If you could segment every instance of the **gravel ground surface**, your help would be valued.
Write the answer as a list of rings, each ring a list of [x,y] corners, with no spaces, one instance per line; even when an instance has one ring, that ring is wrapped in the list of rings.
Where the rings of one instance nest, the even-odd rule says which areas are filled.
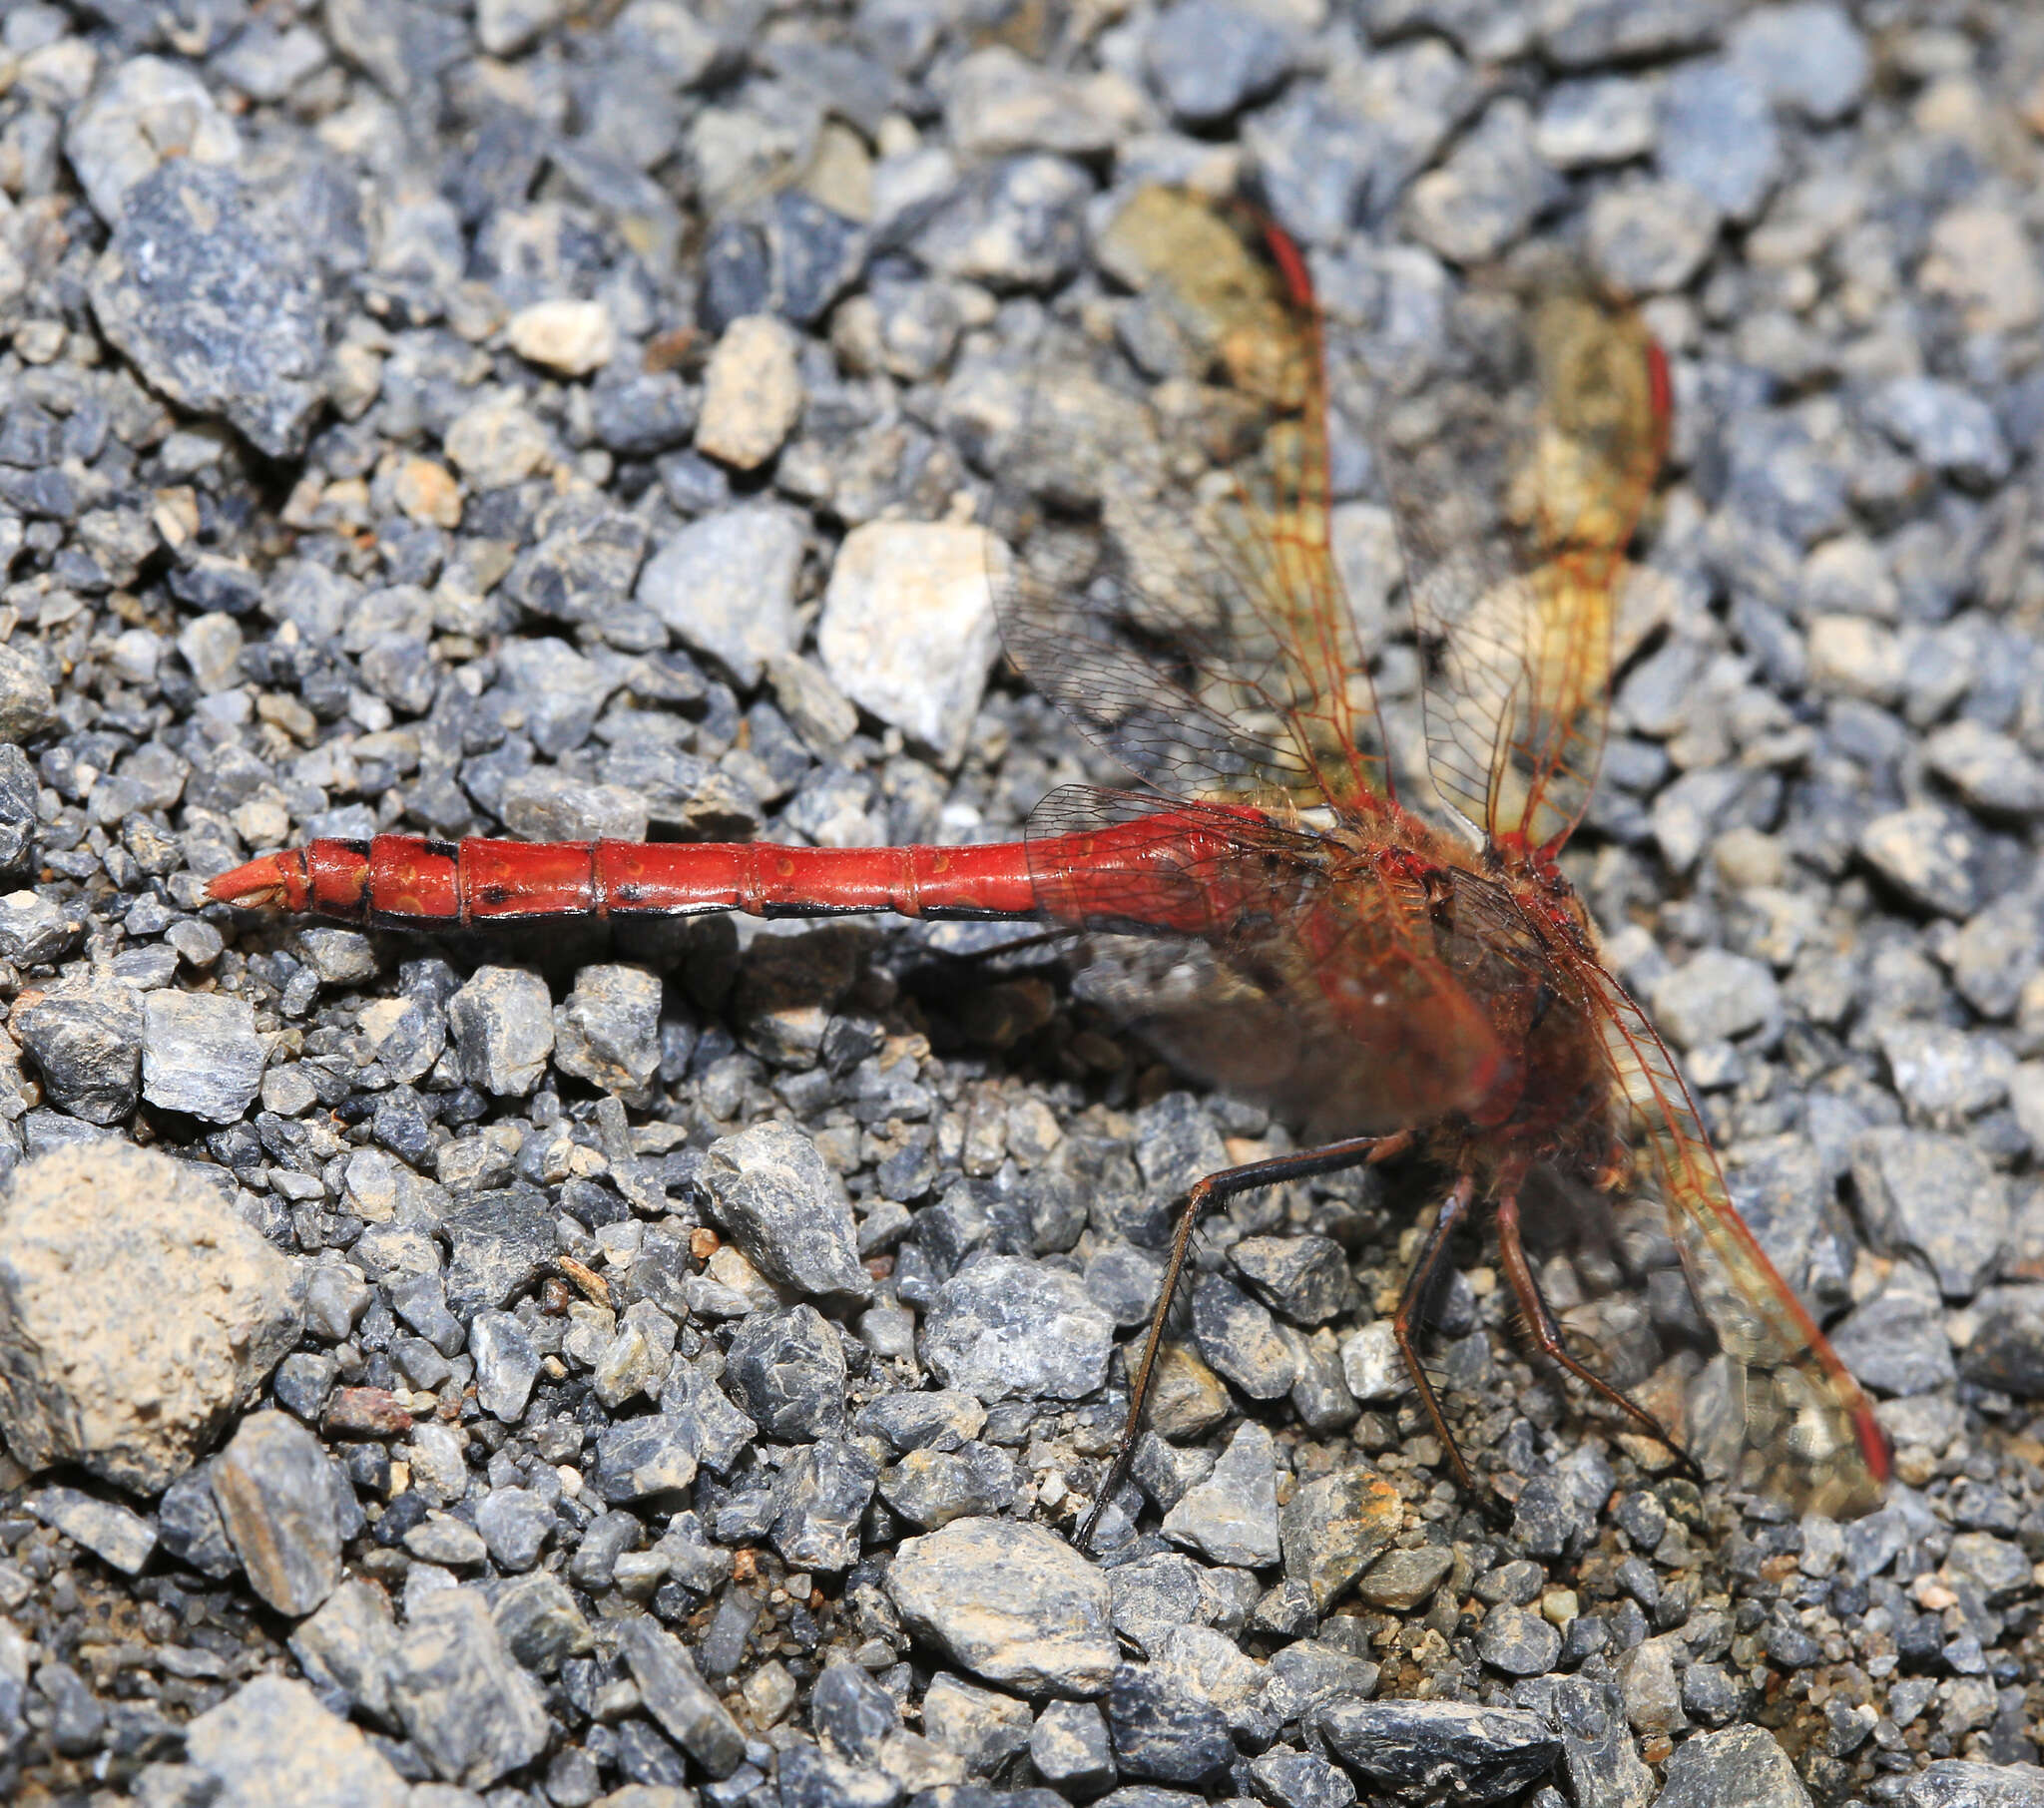
[[[455,0],[11,4],[0,38],[0,1794],[17,1801],[224,1804],[978,1805],[988,1790],[1152,1808],[1249,1795],[1279,1808],[1377,1801],[2008,1807],[2044,1802],[2044,16],[2013,2],[1180,0],[1170,8],[867,0],[855,7]],[[1051,784],[1109,773],[998,662],[981,582],[988,393],[1027,369],[1048,308],[1103,335],[1143,327],[1093,254],[1104,222],[1146,181],[1228,190],[1244,176],[1311,252],[1337,353],[1427,361],[1469,268],[1556,239],[1645,302],[1677,372],[1678,443],[1649,546],[1665,617],[1622,684],[1606,784],[1571,868],[1702,1093],[1743,1205],[1878,1400],[1900,1477],[1883,1511],[1841,1527],[1674,1480],[1520,1356],[1490,1256],[1472,1239],[1433,1344],[1460,1435],[1517,1498],[1503,1526],[1459,1498],[1391,1363],[1384,1318],[1428,1197],[1424,1174],[1336,1178],[1244,1198],[1209,1224],[1154,1425],[1094,1562],[1067,1542],[1105,1472],[1173,1191],[1204,1170],[1286,1145],[1262,1114],[1180,1089],[1047,962],[966,969],[959,930],[698,924],[452,944],[241,919],[203,900],[209,876],[298,837],[384,830],[874,842],[1007,837]],[[1342,423],[1343,554],[1366,589],[1387,521]],[[1606,1313],[1620,1342],[1681,1304],[1649,1289]]]

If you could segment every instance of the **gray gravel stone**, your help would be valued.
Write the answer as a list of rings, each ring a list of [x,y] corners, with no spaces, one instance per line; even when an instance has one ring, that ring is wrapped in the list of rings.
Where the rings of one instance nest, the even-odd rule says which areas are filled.
[[[1215,1563],[1261,1568],[1276,1564],[1280,1556],[1274,1441],[1266,1427],[1251,1421],[1239,1429],[1207,1480],[1189,1490],[1164,1518],[1164,1535],[1201,1553]]]
[[[138,1575],[147,1564],[157,1545],[157,1530],[148,1520],[117,1503],[102,1501],[69,1487],[49,1487],[30,1497],[26,1504],[35,1517],[128,1575]]]
[[[1872,60],[1868,46],[1844,7],[1829,0],[1799,0],[1748,15],[1735,24],[1727,41],[1732,62],[1779,106],[1792,107],[1813,123],[1830,124],[1847,116],[1862,100],[1871,74]]]
[[[1950,383],[1928,376],[1897,377],[1869,396],[1866,406],[1868,418],[1927,464],[1964,482],[1983,484],[1997,482],[2009,469],[2010,455],[1992,410],[1980,398]]]
[[[980,1254],[938,1288],[926,1314],[918,1348],[922,1359],[943,1386],[966,1392],[987,1403],[1012,1399],[1080,1400],[1103,1385],[1113,1342],[1113,1324],[1087,1295],[1079,1276],[1020,1257]]]
[[[1243,1238],[1230,1249],[1228,1259],[1269,1307],[1295,1323],[1311,1327],[1333,1317],[1351,1303],[1354,1291],[1343,1250],[1331,1238],[1315,1235],[1293,1237],[1260,1236]]]
[[[1913,1264],[1905,1262],[1894,1267],[1885,1285],[1840,1321],[1829,1333],[1833,1346],[1861,1384],[1889,1395],[1910,1396],[1929,1392],[1953,1383],[1957,1373],[1944,1327],[1941,1297],[1935,1279]]]
[[[747,689],[758,685],[767,665],[795,654],[799,641],[793,606],[805,539],[800,518],[782,505],[762,502],[713,514],[682,528],[658,550],[639,576],[635,599],[659,618],[684,645],[713,659]]]
[[[1967,1379],[2030,1400],[2044,1398],[2044,1286],[2008,1285],[1983,1291],[1974,1302],[1975,1331],[1963,1354],[1960,1368]]]
[[[1044,1781],[1083,1797],[1112,1785],[1117,1775],[1107,1722],[1094,1701],[1047,1701],[1031,1728],[1028,1745],[1031,1762]]]
[[[1116,1671],[1106,1695],[1106,1713],[1118,1770],[1123,1775],[1194,1787],[1220,1777],[1236,1754],[1225,1716],[1211,1704],[1187,1693],[1160,1666],[1124,1665]]]
[[[1594,269],[1620,295],[1642,297],[1682,290],[1706,261],[1718,237],[1721,221],[1715,209],[1700,195],[1682,184],[1639,181],[1605,190],[1590,207],[1585,246]]]
[[[196,72],[184,64],[141,55],[122,64],[68,123],[65,152],[96,212],[109,226],[119,225],[128,192],[174,155],[204,166],[233,166],[242,156],[240,135]]]
[[[0,957],[19,966],[34,966],[51,962],[77,945],[82,935],[82,922],[53,899],[32,891],[17,891],[0,898]]]
[[[47,991],[26,990],[17,996],[8,1028],[37,1066],[49,1101],[91,1124],[114,1125],[132,1114],[139,1099],[144,1028],[142,998],[133,987],[98,972],[62,981]]]
[[[1810,1799],[1790,1759],[1774,1736],[1758,1726],[1736,1726],[1719,1732],[1697,1734],[1679,1746],[1667,1765],[1660,1802],[1668,1808],[1699,1808],[1728,1801],[1754,1804],[1758,1808],[1806,1808]]]
[[[1614,76],[1558,83],[1547,95],[1534,128],[1534,148],[1547,163],[1562,170],[1628,162],[1653,148],[1657,126],[1654,92],[1640,81]]]
[[[203,1465],[180,1477],[164,1492],[157,1509],[158,1536],[164,1550],[180,1562],[216,1581],[232,1577],[242,1566],[229,1540],[211,1489],[210,1465]]]
[[[771,1534],[775,1548],[791,1568],[841,1573],[857,1561],[860,1554],[859,1523],[875,1492],[879,1466],[857,1445],[834,1438],[821,1438],[795,1454],[782,1468],[774,1484]]]
[[[1011,1505],[1017,1492],[1014,1465],[1008,1454],[994,1447],[971,1441],[952,1450],[914,1449],[880,1476],[877,1490],[890,1509],[907,1522],[927,1532],[963,1517],[992,1515]]]
[[[1208,125],[1224,119],[1277,87],[1291,69],[1294,48],[1285,33],[1263,15],[1216,0],[1187,0],[1160,15],[1149,31],[1147,65],[1176,117],[1194,126]]]
[[[1562,1635],[1559,1629],[1536,1612],[1507,1603],[1492,1609],[1480,1627],[1477,1640],[1479,1653],[1487,1664],[1512,1676],[1543,1676],[1553,1667],[1562,1647]]]
[[[552,1002],[544,979],[524,969],[483,966],[448,1000],[448,1020],[465,1079],[497,1097],[521,1097],[535,1089],[555,1044]]]
[[[2006,1186],[1972,1143],[1959,1138],[1895,1127],[1866,1130],[1851,1146],[1852,1173],[1864,1225],[1877,1248],[1917,1256],[1929,1266],[1946,1297],[1968,1299],[1992,1277],[2010,1235],[2011,1219]]]
[[[269,457],[293,457],[302,449],[313,413],[323,399],[324,331],[317,266],[280,212],[258,209],[253,194],[230,172],[176,157],[128,189],[115,230],[92,275],[91,296],[100,327],[158,390],[193,412],[222,414]]]
[[[474,1523],[492,1561],[501,1569],[514,1574],[532,1570],[555,1523],[555,1513],[539,1495],[527,1489],[507,1487],[495,1489],[476,1504]]]
[[[230,1124],[241,1118],[259,1090],[268,1047],[256,1030],[253,1007],[245,1000],[224,995],[159,990],[145,995],[142,1058],[142,1097],[160,1109],[187,1113],[213,1123]]]
[[[747,1318],[734,1336],[728,1354],[727,1378],[742,1407],[768,1437],[784,1440],[840,1436],[844,1427],[845,1360],[840,1333],[811,1306],[800,1304],[780,1311],[758,1313]]]
[[[841,1180],[823,1161],[812,1139],[789,1126],[768,1122],[716,1141],[708,1151],[703,1173],[714,1217],[761,1272],[808,1294],[861,1300],[871,1297],[873,1283],[860,1261],[849,1199]]]
[[[1268,1311],[1220,1275],[1202,1275],[1194,1286],[1192,1307],[1193,1327],[1202,1354],[1213,1369],[1254,1400],[1273,1400],[1285,1395],[1300,1378],[1300,1346],[1276,1323]]]
[[[1662,176],[1695,191],[1726,217],[1742,223],[1754,219],[1775,185],[1782,162],[1782,145],[1772,109],[1763,88],[1738,65],[1703,60],[1680,67],[1664,87],[1655,161]]]
[[[661,979],[641,966],[599,965],[580,969],[566,1002],[555,1011],[555,1062],[560,1070],[631,1100],[643,1100],[660,1062],[658,1026],[662,995]]]
[[[266,1410],[247,1417],[210,1469],[211,1486],[227,1534],[256,1591],[278,1612],[294,1617],[310,1612],[331,1593],[339,1579],[343,1535],[338,1491],[346,1487],[314,1436],[286,1414]]]
[[[641,1617],[625,1620],[618,1628],[619,1648],[638,1683],[648,1711],[700,1766],[716,1779],[730,1776],[745,1758],[746,1738],[721,1702],[703,1682],[688,1649],[651,1619]]]
[[[311,1808],[407,1808],[414,1794],[387,1759],[354,1725],[328,1711],[304,1682],[277,1675],[260,1675],[244,1684],[236,1693],[193,1719],[185,1732],[185,1748],[195,1786],[183,1799],[209,1801],[223,1808],[259,1808],[260,1804],[285,1800]]]
[[[1534,152],[1531,117],[1523,102],[1510,99],[1495,103],[1478,126],[1465,137],[1444,165],[1414,182],[1406,207],[1413,234],[1445,258],[1464,263],[1493,259],[1524,235],[1538,215],[1560,199],[1561,179]]]
[[[507,1649],[482,1592],[472,1587],[451,1587],[414,1601],[391,1660],[391,1697],[407,1733],[441,1779],[480,1791],[534,1758],[545,1748],[550,1724],[540,1691]]]
[[[441,1226],[452,1252],[445,1278],[445,1296],[454,1312],[472,1314],[481,1309],[500,1308],[533,1282],[558,1251],[553,1210],[544,1193],[533,1187],[517,1186],[476,1195],[472,1201],[446,1214]]]
[[[570,1589],[553,1574],[541,1573],[518,1578],[502,1586],[492,1604],[492,1615],[505,1647],[520,1664],[536,1674],[552,1675],[566,1658],[588,1652],[594,1645],[594,1635]]]
[[[936,1643],[972,1673],[1030,1696],[1096,1697],[1105,1691],[1118,1665],[1107,1582],[1093,1565],[1046,1528],[1002,1520],[966,1519],[900,1545],[886,1576],[886,1591],[909,1628]]]
[[[361,1581],[344,1581],[315,1611],[292,1629],[289,1642],[292,1651],[325,1704],[342,1714],[359,1711],[383,1724],[395,1724],[389,1693],[389,1664],[398,1638],[389,1602],[380,1588]]]
[[[1297,1486],[1280,1513],[1280,1535],[1286,1578],[1309,1588],[1316,1612],[1324,1613],[1342,1591],[1386,1550],[1402,1525],[1402,1510],[1396,1490],[1373,1471],[1359,1466]]]
[[[162,1154],[107,1141],[53,1151],[17,1169],[0,1211],[0,1337],[10,1354],[0,1373],[0,1427],[14,1456],[34,1470],[67,1461],[124,1488],[154,1495],[183,1473],[256,1390],[299,1335],[300,1320],[288,1266],[195,1170]]]
[[[18,647],[0,646],[0,740],[12,745],[47,730],[55,718],[55,695],[49,679],[39,663]]]
[[[1968,827],[1940,808],[1921,806],[1881,814],[1864,823],[1855,843],[1860,856],[1911,905],[1960,919],[1971,916],[1981,903],[1977,844]]]
[[[540,1368],[540,1354],[527,1327],[514,1315],[497,1311],[477,1311],[468,1333],[468,1349],[474,1360],[478,1406],[506,1424],[516,1424],[523,1416]]]
[[[1398,1794],[1436,1788],[1450,1802],[1479,1804],[1505,1800],[1547,1775],[1561,1755],[1562,1741],[1539,1717],[1527,1712],[1454,1702],[1413,1700],[1375,1702],[1335,1699],[1316,1708],[1314,1720],[1329,1748],[1366,1783]]]

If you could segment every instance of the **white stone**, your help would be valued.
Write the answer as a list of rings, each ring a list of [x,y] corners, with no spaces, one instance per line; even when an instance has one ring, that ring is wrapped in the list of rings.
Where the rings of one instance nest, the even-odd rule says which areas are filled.
[[[970,524],[877,522],[859,527],[845,538],[833,566],[817,634],[818,652],[828,675],[848,698],[953,765],[961,756],[999,643],[992,603],[993,585],[1005,578],[1009,556],[1003,543]]]
[[[602,302],[591,300],[555,299],[532,304],[513,314],[506,328],[507,341],[522,358],[570,377],[585,376],[609,363],[616,350],[617,334],[609,310]]]
[[[472,492],[483,492],[512,486],[531,474],[548,454],[546,431],[514,392],[496,391],[474,402],[449,425],[442,446]]]
[[[216,1808],[270,1808],[285,1802],[296,1808],[405,1808],[413,1793],[359,1729],[326,1709],[305,1682],[267,1673],[255,1678],[228,1699],[195,1718],[184,1731],[189,1765],[215,1785],[201,1794]]]
[[[799,419],[803,398],[794,333],[783,321],[772,315],[746,315],[730,323],[712,354],[706,371],[704,400],[694,442],[699,450],[741,470],[754,470],[775,454]]]
[[[239,134],[199,76],[188,65],[141,55],[120,66],[90,102],[76,114],[66,135],[66,152],[96,212],[110,226],[118,222],[127,193],[172,157],[220,167],[237,163],[243,153]]]

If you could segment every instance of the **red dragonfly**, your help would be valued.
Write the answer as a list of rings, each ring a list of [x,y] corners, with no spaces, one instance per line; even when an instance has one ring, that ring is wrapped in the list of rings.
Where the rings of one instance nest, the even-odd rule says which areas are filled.
[[[213,882],[216,899],[388,926],[735,910],[767,917],[886,911],[909,917],[1030,919],[1161,948],[1159,968],[1140,989],[1139,1028],[1193,1074],[1272,1103],[1308,1145],[1203,1177],[1180,1201],[1161,1297],[1133,1372],[1127,1434],[1080,1539],[1122,1484],[1197,1219],[1230,1195],[1418,1151],[1452,1176],[1392,1320],[1413,1388],[1460,1485],[1476,1485],[1417,1352],[1415,1328],[1459,1226],[1488,1211],[1505,1272],[1535,1346],[1644,1433],[1685,1455],[1674,1431],[1577,1357],[1542,1292],[1522,1234],[1522,1205],[1545,1193],[1656,1197],[1719,1353],[1672,1403],[1717,1473],[1804,1508],[1843,1517],[1874,1505],[1889,1468],[1868,1402],[1738,1214],[1686,1085],[1646,1016],[1600,963],[1592,924],[1556,860],[1587,804],[1602,749],[1625,554],[1664,456],[1672,410],[1665,358],[1637,319],[1564,282],[1468,299],[1469,357],[1381,412],[1376,450],[1401,540],[1421,662],[1423,774],[1402,794],[1360,634],[1336,565],[1323,325],[1302,255],[1277,228],[1166,189],[1137,195],[1100,235],[1100,263],[1129,289],[1118,346],[1061,346],[996,437],[997,605],[1009,656],[1024,675],[1143,782],[1141,790],[1060,789],[1040,804],[1019,844],[851,849],[735,845],[326,839],[255,860]]]

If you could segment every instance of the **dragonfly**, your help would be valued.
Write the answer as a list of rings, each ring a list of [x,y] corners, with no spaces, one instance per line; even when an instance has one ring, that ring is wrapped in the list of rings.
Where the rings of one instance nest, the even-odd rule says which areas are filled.
[[[909,918],[1027,920],[1131,949],[1122,990],[1133,1027],[1192,1076],[1266,1103],[1299,1133],[1296,1147],[1205,1175],[1179,1197],[1156,1307],[1129,1367],[1126,1428],[1078,1539],[1087,1548],[1125,1483],[1198,1222],[1236,1195],[1411,1156],[1446,1178],[1390,1322],[1419,1409],[1460,1487],[1481,1494],[1424,1363],[1418,1338],[1459,1230],[1486,1220],[1531,1345],[1658,1451],[1803,1510],[1849,1518],[1879,1500],[1890,1459],[1869,1403],[1735,1207],[1699,1111],[1650,1019],[1601,962],[1594,924],[1557,861],[1590,801],[1605,734],[1627,554],[1666,455],[1673,405],[1666,357],[1635,314],[1580,281],[1548,275],[1472,297],[1461,365],[1384,401],[1371,446],[1400,544],[1418,671],[1417,753],[1398,758],[1338,554],[1326,327],[1305,257],[1281,228],[1241,206],[1154,187],[1138,192],[1098,234],[1097,259],[1119,287],[1114,331],[1047,348],[1009,399],[985,404],[994,604],[1012,665],[1134,779],[1122,788],[1061,787],[1041,801],[1020,842],[852,849],[770,844],[322,839],[256,859],[212,881],[215,899],[378,926],[488,926],[516,920],[741,912],[766,918],[881,912]],[[1525,1230],[1530,1203],[1544,1196],[1654,1201],[1716,1348],[1672,1394],[1690,1441],[1585,1359],[1546,1294]]]

